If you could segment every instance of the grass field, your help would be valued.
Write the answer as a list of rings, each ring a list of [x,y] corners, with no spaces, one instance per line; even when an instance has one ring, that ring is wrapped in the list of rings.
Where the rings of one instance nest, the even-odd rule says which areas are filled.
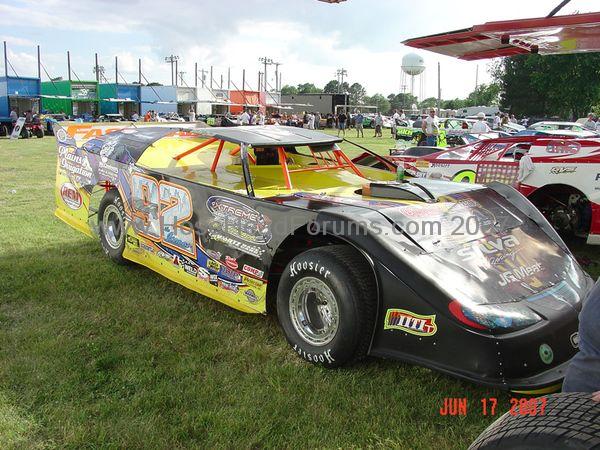
[[[171,282],[142,267],[118,267],[103,256],[98,243],[70,229],[53,216],[53,185],[55,166],[54,139],[0,141],[0,286],[0,449],[9,448],[359,448],[463,449],[495,418],[482,416],[480,398],[498,397],[500,414],[508,408],[508,395],[462,382],[429,370],[396,362],[371,359],[352,367],[330,371],[305,364],[288,349],[274,317],[244,315]],[[469,411],[466,417],[442,417],[438,411],[445,397],[469,397]],[[357,140],[385,154],[394,141],[387,138]]]

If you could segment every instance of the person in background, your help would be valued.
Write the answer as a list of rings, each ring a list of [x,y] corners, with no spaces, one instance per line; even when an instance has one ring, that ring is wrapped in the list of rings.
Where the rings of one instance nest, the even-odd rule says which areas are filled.
[[[503,126],[508,125],[509,121],[508,115],[507,113],[503,113],[501,116],[501,126]]]
[[[316,118],[314,113],[310,112],[309,115],[308,121],[309,119],[308,127],[309,129],[314,130],[315,128],[315,122]]]
[[[344,137],[345,137],[345,133],[347,118],[347,116],[343,110],[342,111],[337,117],[338,123],[338,138],[340,134],[340,132],[342,132]]]
[[[491,131],[489,125],[486,123],[485,118],[485,113],[481,112],[480,111],[477,115],[478,119],[476,123],[474,123],[471,129],[471,133],[475,134],[484,133]]]
[[[246,109],[243,109],[243,110],[239,117],[238,118],[238,124],[241,125],[249,125],[250,123],[250,117]]]
[[[315,129],[318,130],[321,128],[320,125],[322,117],[320,113],[321,112],[316,112],[315,117]]]
[[[528,150],[520,149],[515,150],[515,158],[519,163],[517,181],[520,186],[523,182],[529,175],[535,171],[535,166],[530,155],[529,156]]]
[[[382,137],[382,133],[383,119],[380,112],[378,112],[375,117],[374,119],[375,129],[375,133],[374,137]]]
[[[404,121],[406,120],[406,116],[404,111],[402,108],[400,111],[400,120]]]
[[[600,322],[600,280],[590,292],[579,315],[579,344],[578,342],[579,351],[572,359],[567,369],[565,378],[562,389],[563,392],[585,392],[592,393],[592,399],[600,403],[600,328],[598,325]]]
[[[595,117],[593,113],[589,113],[588,116],[587,120],[583,125],[584,128],[591,131],[596,131],[596,126]]]
[[[511,114],[509,120],[510,124],[511,123],[517,124],[517,120],[514,114]]]
[[[600,134],[600,120],[597,119],[596,124],[596,132]]]
[[[501,121],[500,113],[499,111],[495,113],[493,123],[493,129],[496,130],[500,129]]]
[[[136,122],[139,121],[140,116],[139,115],[137,112],[134,112],[131,117],[132,121]]]
[[[18,118],[18,115],[15,109],[13,108],[12,107],[10,114],[10,118],[12,122],[16,122]]]
[[[190,106],[189,112],[188,113],[188,117],[190,122],[195,122],[196,118],[196,115],[193,106]]]
[[[439,134],[439,120],[436,114],[435,109],[431,108],[427,117],[423,120],[422,125],[422,129],[426,137],[426,145],[433,147],[437,146],[437,138]]]
[[[355,125],[357,133],[357,138],[362,136],[364,139],[364,129],[363,125],[364,121],[364,117],[360,111],[359,110],[355,117]]]
[[[25,114],[25,122],[27,123],[31,123],[32,121],[33,115],[31,110],[27,110]]]
[[[261,113],[263,112],[259,110],[257,114],[258,118],[257,121],[258,125],[263,126],[265,125],[266,118],[265,114]]]
[[[391,130],[392,138],[396,139],[397,132],[397,128],[400,123],[401,117],[397,109],[395,109],[392,118],[392,126]]]

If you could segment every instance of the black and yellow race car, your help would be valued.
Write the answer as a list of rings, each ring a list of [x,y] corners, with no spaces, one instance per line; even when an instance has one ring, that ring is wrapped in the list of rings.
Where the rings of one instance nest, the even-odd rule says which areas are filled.
[[[223,128],[181,128],[172,126],[127,128],[78,143],[62,129],[57,130],[58,162],[56,185],[56,215],[66,223],[91,236],[99,236],[103,251],[116,263],[139,263],[190,289],[244,312],[263,314],[274,310],[292,350],[306,361],[334,368],[370,355],[408,361],[486,385],[522,390],[541,389],[558,384],[577,346],[577,315],[592,283],[558,235],[538,211],[517,191],[500,183],[486,186],[451,183],[427,179],[396,183],[391,172],[356,166],[338,146],[342,139],[310,130],[279,126],[254,126]]]

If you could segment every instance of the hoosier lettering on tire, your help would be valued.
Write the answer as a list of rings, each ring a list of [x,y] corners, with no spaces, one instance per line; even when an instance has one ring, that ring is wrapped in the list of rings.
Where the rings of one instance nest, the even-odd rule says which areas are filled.
[[[350,246],[340,245],[334,245],[307,251],[297,256],[289,262],[281,278],[277,295],[277,309],[279,321],[286,337],[293,350],[306,361],[327,367],[337,367],[357,360],[365,356],[369,346],[375,318],[376,300],[376,286],[371,268],[359,252]]]

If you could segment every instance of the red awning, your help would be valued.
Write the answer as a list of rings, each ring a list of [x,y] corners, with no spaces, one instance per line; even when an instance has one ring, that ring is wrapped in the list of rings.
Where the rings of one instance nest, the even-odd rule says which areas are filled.
[[[529,19],[493,22],[489,22],[466,29],[406,40],[402,43],[413,48],[423,49],[465,60],[476,60],[530,53],[551,54],[561,54],[600,51],[600,13],[592,13]]]

